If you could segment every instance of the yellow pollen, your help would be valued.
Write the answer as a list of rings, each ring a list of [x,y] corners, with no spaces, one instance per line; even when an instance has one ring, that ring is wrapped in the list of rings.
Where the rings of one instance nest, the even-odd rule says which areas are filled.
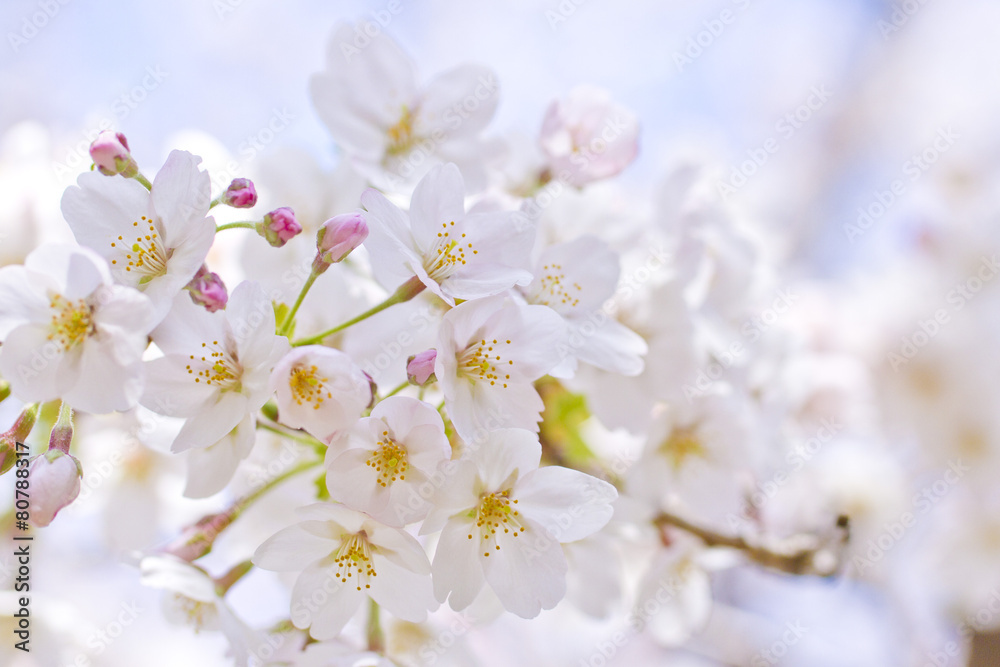
[[[496,550],[500,550],[500,545],[496,539],[498,530],[516,537],[527,530],[526,526],[522,525],[519,512],[512,506],[518,504],[517,500],[510,500],[510,490],[482,495],[479,507],[470,514],[476,518],[476,524],[482,545],[488,549],[490,539],[494,540]],[[473,540],[473,533],[469,532],[468,538]],[[484,551],[484,556],[489,557],[489,551]]]
[[[413,134],[413,123],[414,119],[412,113],[408,107],[404,105],[399,119],[396,124],[386,130],[389,141],[387,149],[387,153],[393,156],[408,152],[417,141]]]
[[[570,284],[566,282],[565,274],[561,272],[561,265],[555,264],[548,264],[543,266],[543,274],[538,286],[534,291],[532,302],[537,304],[550,306],[563,305],[574,307],[579,305],[578,293],[582,292],[582,287],[576,282]]]
[[[59,294],[53,294],[50,299],[49,306],[53,312],[51,316],[50,332],[46,338],[55,342],[65,350],[71,349],[95,332],[95,326],[93,322],[93,309],[83,300],[69,301]]]
[[[143,285],[155,278],[164,275],[167,271],[167,261],[172,253],[157,242],[158,236],[153,222],[143,216],[142,219],[147,227],[149,233],[135,236],[135,242],[130,245],[125,241],[123,251],[125,260],[133,260],[127,262],[126,271],[131,274],[134,270],[138,277],[138,285]],[[119,235],[116,241],[111,241],[111,247],[119,249],[117,241],[123,241],[123,237]],[[133,226],[138,227],[139,223],[134,221]],[[117,260],[112,260],[112,264],[117,264]]]
[[[706,458],[706,450],[698,435],[696,425],[686,427],[676,427],[672,429],[670,435],[658,446],[658,452],[669,460],[675,471],[679,470],[690,458],[695,457]]]
[[[325,400],[332,398],[332,394],[326,387],[327,378],[317,376],[318,370],[314,364],[307,367],[301,365],[295,367],[292,372],[289,381],[293,399],[298,405],[311,404],[315,410],[319,410]]]
[[[382,438],[376,442],[376,449],[372,451],[365,464],[374,469],[377,474],[377,483],[384,488],[388,487],[398,479],[405,480],[405,474],[409,467],[406,448],[393,440],[389,435],[388,431],[383,431]]]
[[[212,350],[207,357],[203,356],[198,359],[193,355],[189,355],[190,359],[196,362],[195,367],[189,364],[186,368],[188,374],[193,376],[196,383],[204,382],[208,385],[218,387],[221,391],[236,390],[241,390],[242,368],[233,355],[218,345],[218,341],[212,341]],[[207,344],[202,342],[202,347],[207,348]],[[202,363],[198,364],[199,359]]]
[[[503,354],[496,354],[497,350],[484,339],[476,343],[468,346],[461,354],[458,359],[459,372],[474,380],[481,380],[487,382],[492,386],[496,386],[498,381],[503,388],[507,388],[507,383],[502,381],[497,367],[504,362]],[[513,359],[506,359],[508,365],[514,365]],[[512,340],[506,339],[503,344],[510,345]],[[500,343],[495,338],[492,342],[498,347]],[[510,380],[510,374],[505,374],[504,380]]]
[[[373,550],[367,539],[367,535],[364,531],[344,537],[339,548],[335,553],[336,575],[341,582],[345,583],[356,574],[355,579],[357,590],[362,590],[362,582],[365,588],[370,588],[366,578],[378,576],[372,564]]]

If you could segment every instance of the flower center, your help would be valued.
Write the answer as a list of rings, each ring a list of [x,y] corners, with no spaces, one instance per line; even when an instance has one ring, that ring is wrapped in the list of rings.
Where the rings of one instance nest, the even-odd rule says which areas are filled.
[[[463,233],[457,238],[451,236],[455,222],[442,223],[442,230],[437,233],[438,240],[425,259],[424,267],[430,278],[440,283],[468,262],[465,254],[470,250],[473,255],[478,254],[478,250],[473,249],[472,243],[464,240],[467,234]]]
[[[134,221],[133,225],[137,234],[134,242],[130,244],[120,235],[111,243],[111,247],[118,249],[124,254],[125,271],[130,274],[138,274],[138,283],[142,285],[167,272],[167,262],[170,254],[159,241],[155,226],[152,220],[142,215],[141,220],[141,227],[147,227],[145,234],[140,227],[140,221]],[[119,260],[115,259],[111,263],[116,266]]]
[[[579,304],[578,294],[582,291],[582,287],[577,283],[567,284],[565,280],[565,274],[561,273],[562,265],[554,264],[543,265],[543,274],[532,298],[532,303],[553,307],[557,305],[565,305],[573,308]]]
[[[377,449],[373,451],[367,460],[366,465],[375,469],[378,474],[377,481],[382,487],[386,487],[398,480],[405,480],[405,474],[408,468],[406,448],[395,442],[389,435],[388,431],[383,431],[381,439],[376,443]]]
[[[372,565],[372,549],[367,539],[367,535],[363,532],[351,535],[343,540],[336,553],[334,562],[337,566],[336,574],[343,584],[356,574],[355,582],[357,586],[357,590],[361,590],[362,579],[366,581],[365,588],[370,588],[366,578],[378,576]]]
[[[658,451],[670,461],[675,471],[679,471],[689,458],[695,457],[706,458],[707,451],[697,434],[696,427],[678,427],[673,429],[667,439],[659,446]]]
[[[314,364],[307,367],[299,365],[294,368],[290,377],[289,384],[295,401],[298,405],[311,404],[315,410],[319,410],[325,399],[332,398],[332,393],[326,389],[327,378],[317,376],[317,368]]]
[[[65,350],[71,349],[81,342],[88,336],[96,332],[92,317],[93,309],[83,300],[69,301],[59,294],[55,294],[50,297],[49,307],[54,311],[51,317],[51,329],[47,339],[56,341]]]
[[[241,387],[242,368],[228,351],[219,346],[219,341],[213,341],[210,349],[206,343],[202,343],[202,347],[209,356],[196,357],[193,353],[188,359],[195,362],[195,366],[201,366],[201,369],[193,368],[191,364],[186,365],[187,372],[193,376],[196,383],[204,382],[209,385],[217,387],[222,391],[234,390],[239,391]]]
[[[502,344],[495,338],[489,344],[486,339],[481,339],[480,342],[466,348],[459,358],[459,372],[473,379],[478,379],[489,382],[492,387],[499,382],[507,389],[507,381],[511,378],[508,372],[515,363],[512,359],[504,359],[500,351],[501,345],[510,345],[512,340],[506,339]]]
[[[408,106],[403,105],[402,114],[396,124],[389,128],[386,132],[389,142],[387,149],[388,154],[394,156],[408,152],[416,142],[413,133],[413,125],[414,117]]]
[[[511,506],[518,503],[517,499],[511,500],[509,489],[501,492],[490,493],[482,496],[481,501],[477,509],[472,511],[469,515],[476,517],[476,525],[480,533],[480,540],[487,549],[484,554],[487,558],[490,554],[488,547],[488,541],[492,538],[495,543],[495,550],[499,550],[500,546],[495,537],[498,530],[502,529],[504,534],[513,532],[514,538],[527,529],[521,523],[518,511]],[[468,538],[473,540],[473,535],[470,531]]]
[[[183,614],[196,633],[209,626],[210,622],[214,620],[215,608],[214,604],[202,602],[178,593],[174,593],[173,600],[175,605]]]

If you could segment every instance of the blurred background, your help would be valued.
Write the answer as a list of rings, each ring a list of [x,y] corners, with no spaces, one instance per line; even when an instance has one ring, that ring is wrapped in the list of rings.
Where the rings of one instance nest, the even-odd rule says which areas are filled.
[[[307,79],[323,67],[327,36],[338,21],[379,20],[416,62],[422,79],[467,61],[491,66],[499,75],[502,99],[490,131],[536,137],[547,104],[580,83],[597,83],[638,116],[641,126],[639,159],[619,179],[638,210],[648,213],[670,167],[687,160],[704,164],[718,193],[767,234],[784,272],[810,284],[837,285],[837,336],[884,373],[884,356],[944,299],[951,285],[997,245],[997,195],[1000,191],[1000,4],[990,0],[717,0],[694,3],[671,0],[402,1],[394,14],[385,0],[355,1],[174,0],[167,2],[4,0],[0,13],[0,264],[22,260],[22,247],[69,236],[58,210],[60,193],[90,164],[86,146],[107,125],[125,133],[134,152],[159,165],[170,149],[215,146],[247,164],[282,146],[303,150],[328,169],[338,163],[332,140],[310,104]],[[1000,664],[987,630],[952,655],[944,647],[961,644],[948,595],[925,591],[927,572],[903,559],[884,586],[849,579],[809,580],[736,567],[712,581],[717,604],[707,628],[680,649],[657,649],[633,641],[611,664],[870,666]],[[226,664],[222,638],[168,625],[158,610],[159,592],[141,588],[127,554],[137,541],[108,534],[133,528],[107,525],[106,514],[137,502],[156,504],[168,493],[179,495],[181,480],[165,480],[158,495],[116,487],[97,502],[79,502],[38,541],[34,572],[37,600],[56,599],[38,623],[38,657],[10,656],[16,666]],[[996,472],[993,408],[998,397],[996,289],[966,320],[934,341],[937,351],[919,376],[875,378],[890,451],[937,447],[943,435],[931,422],[988,424],[977,465]],[[533,646],[561,629],[544,619],[530,624],[513,618],[497,622]],[[43,652],[47,632],[73,634],[87,662],[72,662],[73,654]],[[97,639],[132,603],[143,610],[113,643]],[[805,636],[776,655],[761,653],[779,642],[789,622],[809,628]],[[1000,545],[991,541],[976,557],[985,571],[1000,575]],[[180,520],[200,515],[206,505],[179,499],[170,509]],[[263,144],[259,131],[276,114],[291,120]],[[991,580],[971,577],[961,586],[988,591]],[[962,507],[948,509],[948,521],[966,521]],[[253,623],[255,602],[249,599],[246,616]]]

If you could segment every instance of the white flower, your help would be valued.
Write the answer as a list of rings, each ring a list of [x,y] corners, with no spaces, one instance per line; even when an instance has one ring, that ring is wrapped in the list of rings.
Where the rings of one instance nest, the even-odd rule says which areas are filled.
[[[386,289],[391,289],[415,275],[424,285],[451,305],[458,299],[470,300],[497,294],[516,285],[529,284],[532,275],[527,271],[528,256],[534,241],[534,225],[525,216],[512,212],[466,213],[464,203],[465,186],[457,167],[453,163],[433,168],[421,181],[414,191],[408,216],[376,190],[366,190],[361,201],[368,214],[370,233],[365,245],[371,256],[375,276]]]
[[[430,580],[430,563],[417,540],[404,531],[386,526],[363,513],[337,505],[320,503],[301,508],[297,512],[302,521],[275,534],[258,548],[253,558],[254,564],[264,569],[279,571],[302,571],[292,589],[291,618],[296,627],[309,630],[312,637],[321,641],[337,636],[367,596],[396,616],[409,622],[423,622],[430,608],[435,607]]]
[[[614,295],[620,271],[618,257],[606,244],[592,236],[583,236],[573,241],[546,248],[538,261],[533,282],[521,291],[529,303],[549,306],[562,316],[568,327],[568,354],[557,368],[549,372],[556,377],[569,377],[576,371],[577,359],[606,370],[629,376],[637,375],[643,371],[642,357],[647,351],[647,345],[639,335],[615,320],[602,307]]]
[[[554,101],[546,112],[540,138],[541,147],[549,159],[549,167],[555,178],[578,187],[594,181],[615,176],[633,161],[638,151],[638,124],[634,114],[612,101],[608,92],[585,84],[574,89],[564,101]]]
[[[153,181],[151,192],[134,179],[107,177],[97,172],[89,172],[79,175],[78,186],[66,188],[62,202],[62,211],[78,242],[94,250],[111,263],[113,275],[118,282],[142,290],[153,302],[158,322],[167,314],[174,298],[193,277],[204,262],[215,235],[215,220],[207,216],[211,199],[209,174],[197,168],[202,159],[184,151],[172,151]]]
[[[371,380],[348,355],[338,350],[318,345],[297,347],[284,356],[275,367],[269,382],[270,390],[276,393],[280,421],[290,426],[303,429],[327,443],[354,424],[372,401],[373,395]]]
[[[504,297],[495,297],[465,303],[449,311],[443,319],[439,332],[435,373],[443,391],[449,416],[462,438],[471,438],[478,430],[502,427],[528,428],[535,431],[544,405],[532,383],[559,363],[559,347],[565,340],[565,323],[550,307],[505,303]]]
[[[425,521],[420,532],[431,532],[444,526],[433,561],[434,591],[439,601],[448,600],[453,610],[465,609],[476,597],[487,582],[508,611],[529,619],[544,609],[551,609],[565,596],[567,565],[561,543],[582,539],[602,528],[612,518],[612,502],[617,496],[614,486],[578,471],[556,466],[539,468],[541,449],[537,436],[522,429],[501,429],[488,433],[484,442],[456,463],[433,501],[435,507]]]
[[[62,244],[41,246],[27,257],[24,266],[11,266],[0,269],[0,373],[11,385],[14,394],[25,401],[45,401],[61,398],[76,409],[97,413],[131,409],[141,394],[144,377],[141,356],[147,345],[147,335],[153,324],[153,309],[148,299],[134,289],[112,284],[107,264],[91,250]]]
[[[356,509],[364,511],[387,525],[401,527],[425,517],[431,506],[418,490],[436,471],[438,463],[450,457],[451,450],[440,415],[434,408],[414,398],[394,396],[377,403],[370,416],[359,421],[345,439],[346,449],[342,451],[332,447],[327,452],[327,487],[332,498]]]
[[[148,382],[141,403],[158,414],[187,418],[172,446],[173,451],[183,451],[192,447],[203,448],[215,444],[237,427],[246,416],[256,413],[269,398],[268,381],[273,367],[289,348],[287,339],[275,335],[275,318],[271,303],[257,283],[243,282],[235,288],[225,310],[212,313],[192,303],[186,295],[178,295],[168,316],[152,333],[153,340],[164,353],[163,357],[147,362]]]
[[[166,591],[163,601],[164,615],[173,623],[192,626],[196,633],[202,630],[220,631],[226,636],[237,665],[247,665],[256,654],[271,655],[260,649],[270,649],[265,637],[254,631],[235,615],[218,591],[214,580],[200,568],[174,556],[145,556],[140,563],[143,585]]]
[[[478,137],[492,117],[499,99],[496,75],[489,69],[474,65],[466,65],[444,72],[422,87],[418,86],[414,64],[384,32],[373,37],[363,35],[367,42],[362,50],[355,47],[356,31],[343,23],[333,33],[327,47],[327,69],[311,78],[310,87],[313,103],[336,142],[350,158],[357,169],[378,184],[387,183],[398,186],[415,182],[428,167],[440,161],[459,162],[466,177],[485,185],[482,163],[489,146]]]

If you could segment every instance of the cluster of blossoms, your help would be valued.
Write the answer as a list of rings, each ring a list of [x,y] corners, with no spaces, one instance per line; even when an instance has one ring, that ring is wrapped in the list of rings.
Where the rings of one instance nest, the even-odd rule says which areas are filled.
[[[467,64],[420,83],[412,63],[388,36],[378,35],[359,54],[341,49],[355,34],[346,24],[333,32],[325,69],[310,81],[315,108],[341,150],[339,168],[328,175],[299,157],[274,156],[274,164],[295,174],[295,184],[236,178],[220,192],[198,155],[173,150],[151,180],[146,178],[123,135],[105,131],[90,147],[95,167],[64,192],[60,210],[77,243],[44,244],[0,272],[0,374],[2,391],[25,405],[0,444],[0,471],[13,468],[17,442],[33,441],[31,522],[44,527],[77,498],[88,460],[70,453],[113,412],[151,423],[186,465],[183,496],[198,500],[222,495],[228,504],[170,538],[139,545],[142,583],[164,590],[167,615],[200,630],[221,630],[237,665],[410,665],[426,660],[426,645],[406,632],[415,625],[429,636],[441,605],[485,619],[505,612],[529,619],[564,602],[595,618],[632,607],[631,627],[670,647],[682,643],[706,624],[711,609],[710,574],[746,562],[794,575],[881,577],[882,567],[867,547],[902,508],[903,477],[874,442],[869,378],[845,341],[829,339],[828,315],[782,281],[756,230],[721,204],[706,174],[687,165],[672,172],[652,210],[626,205],[611,182],[638,154],[638,122],[603,90],[583,85],[550,105],[532,145],[485,135],[500,96],[494,72]],[[290,573],[288,610],[268,629],[250,627],[227,598],[228,590],[254,569]],[[211,576],[207,557],[225,530],[281,492],[298,505],[220,574]],[[930,372],[938,383],[945,372],[930,358],[905,369],[912,389]],[[944,435],[979,453],[988,436],[975,429]],[[261,200],[279,206],[240,221]],[[236,252],[225,242],[239,233],[246,237]],[[928,434],[945,430],[927,412]],[[386,637],[383,613],[395,619]]]

